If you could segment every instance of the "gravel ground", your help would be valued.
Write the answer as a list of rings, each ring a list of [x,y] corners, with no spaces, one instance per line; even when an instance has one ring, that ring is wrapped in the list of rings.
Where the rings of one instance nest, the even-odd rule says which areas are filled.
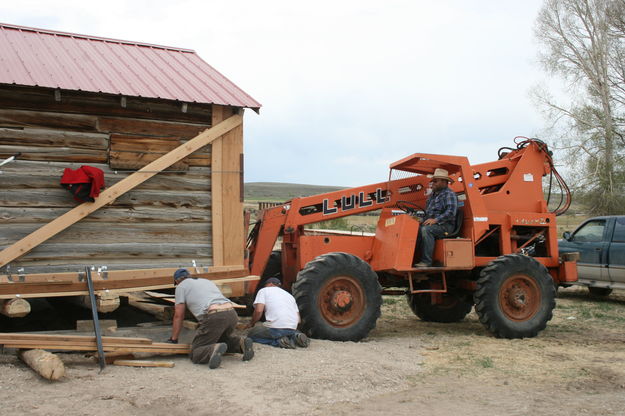
[[[175,368],[140,368],[109,366],[100,374],[94,361],[79,354],[60,354],[67,368],[65,378],[57,382],[42,381],[9,350],[0,355],[0,397],[4,414],[27,415],[169,415],[175,413],[202,415],[222,415],[227,411],[242,415],[383,415],[527,415],[625,415],[625,294],[615,294],[607,300],[589,300],[585,293],[572,289],[560,296],[553,320],[539,337],[525,340],[500,340],[486,333],[473,312],[462,322],[454,324],[425,323],[413,316],[402,298],[385,298],[382,316],[368,338],[360,343],[313,340],[307,349],[285,350],[255,344],[256,357],[250,362],[242,362],[239,355],[225,356],[220,368],[213,370],[191,363],[184,357],[161,357],[155,358],[175,362]],[[136,336],[147,335],[158,341],[167,338],[168,327],[120,329],[120,335]]]

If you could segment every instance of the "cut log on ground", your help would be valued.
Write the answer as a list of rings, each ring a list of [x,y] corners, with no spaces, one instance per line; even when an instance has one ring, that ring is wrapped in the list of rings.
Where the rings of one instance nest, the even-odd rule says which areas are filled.
[[[122,360],[120,359],[113,362],[114,365],[122,366],[145,367],[162,367],[171,368],[175,366],[174,362],[166,361],[159,361],[137,360]]]
[[[0,313],[6,316],[14,318],[18,318],[23,317],[29,314],[31,310],[30,304],[27,300],[20,298],[15,298],[7,300],[0,300]]]
[[[31,349],[29,350],[20,350],[18,354],[21,360],[23,361],[42,377],[49,380],[57,380],[64,376],[65,372],[65,368],[63,363],[58,356],[46,351],[39,349]]]
[[[108,292],[102,292],[97,294],[96,295],[96,303],[97,311],[101,313],[106,313],[115,311],[120,305],[119,295],[114,293]],[[89,310],[91,310],[91,303],[90,296],[86,295],[80,296],[73,296],[67,298],[69,302],[76,304]]]

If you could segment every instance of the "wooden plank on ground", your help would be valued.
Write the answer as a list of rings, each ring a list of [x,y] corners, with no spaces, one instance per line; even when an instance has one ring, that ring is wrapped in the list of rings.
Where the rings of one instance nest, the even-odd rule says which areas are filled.
[[[0,333],[0,345],[10,348],[21,349],[35,349],[54,350],[77,351],[98,351],[97,343],[94,336],[53,335],[43,334],[30,334]],[[144,338],[102,337],[102,345],[105,352],[129,353],[142,352],[153,354],[188,354],[190,350],[190,346],[186,344],[154,343],[150,339]]]
[[[83,335],[62,335],[44,334],[22,333],[0,333],[0,345],[8,341],[18,341],[22,340],[29,341],[40,341],[44,342],[48,341],[61,342],[82,342],[84,341],[96,343],[95,336]],[[104,336],[102,338],[103,342],[110,342],[128,344],[134,344],[149,345],[153,343],[151,339],[138,337],[110,337]]]
[[[122,366],[145,367],[159,367],[172,368],[175,366],[174,362],[168,361],[159,361],[137,360],[120,360],[122,359],[113,361],[114,365]]]
[[[190,352],[190,346],[186,344],[180,344],[176,347],[169,343],[161,345],[146,346],[134,345],[103,345],[104,352],[117,352],[136,353],[138,352],[156,354],[180,354],[185,355]],[[5,347],[19,349],[41,349],[48,350],[71,351],[97,351],[97,345],[61,344],[42,344],[24,343],[20,344],[16,343],[15,344],[5,345]]]

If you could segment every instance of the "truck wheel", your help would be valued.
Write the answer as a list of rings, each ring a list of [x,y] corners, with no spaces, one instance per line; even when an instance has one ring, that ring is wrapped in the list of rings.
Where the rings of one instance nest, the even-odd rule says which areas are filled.
[[[588,287],[588,288],[590,295],[595,296],[604,297],[609,295],[612,293],[612,289],[610,288],[596,287]]]
[[[471,310],[472,304],[452,294],[442,294],[442,304],[431,304],[431,295],[428,293],[421,294],[407,294],[408,303],[413,313],[422,320],[429,322],[449,323],[461,321]]]
[[[309,262],[298,274],[292,289],[299,308],[302,320],[302,330],[311,337],[341,341],[358,341],[365,337],[374,328],[379,317],[382,299],[380,286],[376,274],[366,262],[351,254],[335,252],[322,255]]]
[[[555,292],[553,281],[545,267],[533,258],[518,254],[508,254],[500,257],[491,262],[481,271],[474,296],[476,313],[484,326],[498,338],[516,338],[533,337],[546,327],[546,323],[552,318],[552,312],[555,306]]]

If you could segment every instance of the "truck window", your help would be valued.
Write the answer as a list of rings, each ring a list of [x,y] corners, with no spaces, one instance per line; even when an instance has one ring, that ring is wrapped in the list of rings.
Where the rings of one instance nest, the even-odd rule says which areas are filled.
[[[621,218],[617,218],[616,220],[614,232],[612,241],[615,242],[621,242],[621,243],[625,242],[625,217]]]
[[[598,242],[603,241],[604,230],[605,226],[605,220],[594,220],[588,222],[573,235],[572,241],[581,242]]]

